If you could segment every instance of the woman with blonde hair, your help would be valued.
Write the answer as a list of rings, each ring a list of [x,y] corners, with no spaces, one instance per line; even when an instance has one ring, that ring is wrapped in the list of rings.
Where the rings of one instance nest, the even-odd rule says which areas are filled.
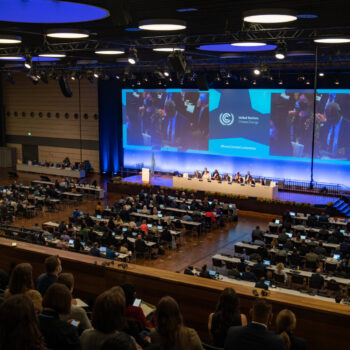
[[[307,350],[307,344],[305,339],[294,336],[293,333],[296,327],[296,318],[295,314],[291,311],[287,309],[282,309],[279,313],[276,318],[276,324],[277,332],[284,340],[287,350]]]

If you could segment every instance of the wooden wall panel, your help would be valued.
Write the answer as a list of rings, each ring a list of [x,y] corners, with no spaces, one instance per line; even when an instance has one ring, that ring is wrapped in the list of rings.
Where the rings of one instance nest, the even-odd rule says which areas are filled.
[[[64,97],[59,88],[58,81],[49,79],[48,84],[41,82],[35,86],[24,73],[14,74],[15,84],[11,84],[4,75],[3,80],[3,101],[5,109],[6,119],[6,134],[13,136],[26,136],[29,131],[33,137],[42,137],[55,139],[63,139],[78,140],[99,141],[98,102],[97,83],[91,84],[87,79],[80,79],[80,93],[81,121],[79,117],[79,96],[78,81],[69,80],[69,84],[73,94],[73,98],[68,98]],[[57,148],[53,154],[51,150],[46,149],[48,144],[44,145],[39,145],[40,160],[51,159],[55,161],[60,161],[68,156],[73,160],[80,161],[80,149],[64,148]],[[94,167],[95,171],[99,171],[99,157],[97,149],[94,151],[83,149],[83,159],[89,159]],[[22,153],[18,152],[17,158],[22,159]],[[7,145],[9,146],[19,140],[13,140]],[[47,117],[47,113],[51,113],[51,118]],[[60,117],[56,119],[56,113],[59,113]],[[66,113],[70,114],[68,118],[64,117]],[[48,158],[48,152],[54,157]],[[42,118],[38,115],[42,112]],[[34,113],[33,118],[30,113]],[[19,151],[20,146],[16,146]],[[24,111],[25,116],[21,115]]]

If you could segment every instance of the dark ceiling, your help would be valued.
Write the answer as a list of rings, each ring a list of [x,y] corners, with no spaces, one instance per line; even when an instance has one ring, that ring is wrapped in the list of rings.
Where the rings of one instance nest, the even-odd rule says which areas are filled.
[[[109,10],[111,16],[102,20],[69,25],[69,27],[87,29],[91,34],[88,40],[62,41],[45,37],[46,30],[50,28],[66,28],[67,24],[63,25],[27,24],[0,22],[0,34],[15,34],[23,36],[23,43],[18,46],[0,46],[0,55],[13,54],[29,54],[34,55],[46,48],[53,51],[61,50],[67,53],[67,58],[55,64],[56,68],[74,68],[78,59],[98,59],[98,68],[122,70],[128,65],[116,61],[116,57],[104,57],[94,53],[94,49],[121,46],[127,48],[136,47],[139,61],[134,70],[145,70],[150,71],[168,64],[168,54],[153,52],[152,47],[171,45],[183,45],[188,66],[194,69],[218,69],[224,66],[230,69],[247,69],[256,64],[268,65],[272,69],[313,69],[315,56],[288,57],[282,62],[275,59],[273,51],[262,53],[248,53],[236,58],[221,58],[219,53],[197,50],[198,45],[214,43],[229,43],[243,35],[250,39],[262,39],[272,44],[285,43],[288,51],[303,50],[315,52],[316,46],[313,41],[315,37],[326,35],[350,35],[349,15],[347,9],[348,1],[326,1],[320,0],[302,1],[220,0],[213,1],[201,0],[197,1],[135,0],[110,0],[98,1],[84,0],[70,1],[100,6]],[[317,19],[299,19],[295,22],[279,25],[242,25],[242,11],[261,8],[284,8],[294,10],[300,15],[305,14],[317,15]],[[334,70],[350,68],[350,44],[320,45],[318,58],[321,68]],[[152,32],[148,31],[130,32],[124,30],[129,27],[137,27],[139,20],[150,18],[177,18],[187,21],[187,29],[179,32]],[[196,12],[177,12],[182,8],[197,8]],[[2,62],[0,68],[7,69],[6,62]]]

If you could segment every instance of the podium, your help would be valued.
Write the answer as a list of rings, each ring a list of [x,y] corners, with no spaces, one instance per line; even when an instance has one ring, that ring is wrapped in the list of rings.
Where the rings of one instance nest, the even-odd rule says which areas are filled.
[[[146,168],[142,168],[142,182],[145,183],[149,183],[150,181],[150,169]]]

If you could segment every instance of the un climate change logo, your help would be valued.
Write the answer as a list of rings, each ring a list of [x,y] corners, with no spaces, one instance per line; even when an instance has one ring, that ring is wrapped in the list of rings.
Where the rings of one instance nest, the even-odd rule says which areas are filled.
[[[219,117],[220,123],[224,126],[229,126],[233,124],[234,122],[234,114],[232,113],[221,113]]]

